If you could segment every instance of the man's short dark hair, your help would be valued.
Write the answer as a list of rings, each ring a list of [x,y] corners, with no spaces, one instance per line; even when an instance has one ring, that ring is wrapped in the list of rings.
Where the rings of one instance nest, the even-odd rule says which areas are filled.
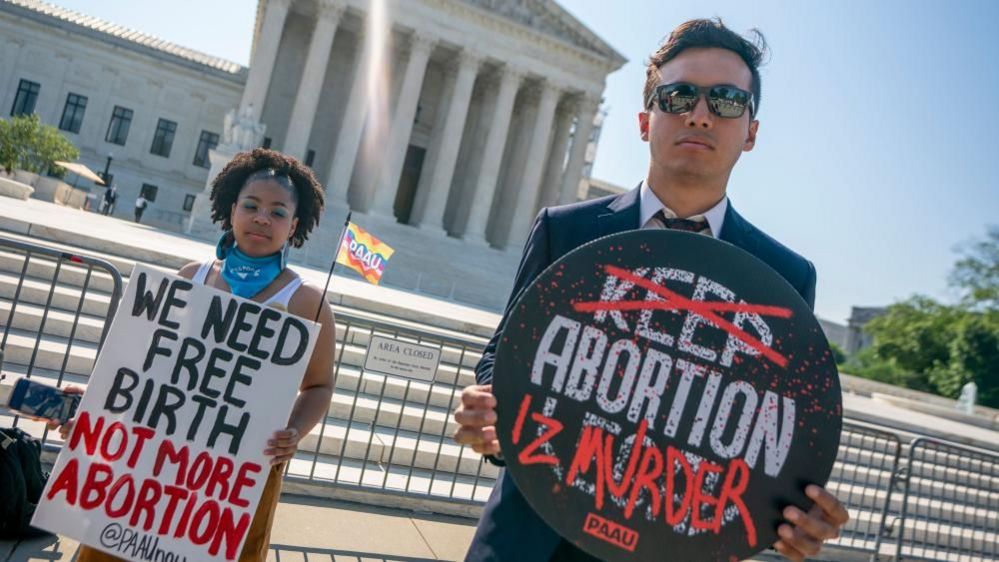
[[[673,30],[656,52],[651,55],[646,71],[647,76],[643,93],[643,102],[645,110],[651,107],[651,100],[659,79],[658,69],[688,48],[719,48],[729,50],[739,55],[751,71],[752,77],[751,88],[755,101],[756,112],[758,113],[761,97],[761,82],[759,69],[768,51],[766,40],[760,31],[754,28],[744,37],[726,27],[719,17],[712,19],[694,19],[683,23]]]

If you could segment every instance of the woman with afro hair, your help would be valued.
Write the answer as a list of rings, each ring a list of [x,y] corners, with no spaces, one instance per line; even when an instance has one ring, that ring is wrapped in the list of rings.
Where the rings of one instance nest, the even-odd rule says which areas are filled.
[[[286,264],[289,247],[301,247],[318,221],[324,207],[324,192],[310,169],[295,159],[266,148],[238,154],[214,180],[211,195],[213,220],[221,225],[224,232],[214,258],[202,263],[191,263],[180,269],[179,276],[312,320],[319,309],[320,334],[287,425],[273,434],[264,453],[271,458],[266,484],[239,558],[240,562],[265,561],[269,546],[269,535],[280,493],[282,468],[293,456],[299,442],[328,412],[333,391],[333,370],[335,338],[334,316],[321,288],[306,284]],[[76,560],[80,562],[111,561],[119,559],[83,545]],[[65,436],[73,425],[68,423],[59,429]]]

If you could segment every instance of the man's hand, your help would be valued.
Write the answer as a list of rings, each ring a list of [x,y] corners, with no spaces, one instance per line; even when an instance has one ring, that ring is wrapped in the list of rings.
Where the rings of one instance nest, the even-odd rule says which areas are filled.
[[[794,562],[802,562],[806,556],[813,556],[819,552],[824,541],[838,537],[842,526],[849,520],[849,514],[840,502],[827,491],[816,485],[810,485],[805,489],[806,493],[815,503],[807,513],[792,505],[784,509],[783,516],[792,524],[783,524],[777,529],[780,539],[774,544],[774,548],[783,555]]]
[[[454,413],[454,419],[460,426],[453,436],[458,444],[471,446],[474,451],[484,455],[495,455],[500,453],[500,445],[497,438],[495,425],[497,418],[495,410],[496,400],[491,390],[491,385],[472,385],[463,390],[461,398],[461,405]]]

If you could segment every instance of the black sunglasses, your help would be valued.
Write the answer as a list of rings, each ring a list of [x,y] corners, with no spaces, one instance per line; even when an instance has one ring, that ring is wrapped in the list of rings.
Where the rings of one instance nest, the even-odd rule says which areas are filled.
[[[658,101],[659,108],[664,112],[674,114],[680,114],[692,111],[703,94],[706,94],[708,108],[714,115],[725,118],[733,119],[741,117],[748,107],[751,117],[755,114],[754,98],[752,93],[733,86],[719,85],[708,87],[702,87],[687,83],[674,83],[657,86],[652,97],[648,102],[647,107],[651,108],[654,102]]]

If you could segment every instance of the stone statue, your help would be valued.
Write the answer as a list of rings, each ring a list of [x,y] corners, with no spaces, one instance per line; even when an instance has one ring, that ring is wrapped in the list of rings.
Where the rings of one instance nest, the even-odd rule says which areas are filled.
[[[961,412],[968,415],[974,415],[974,407],[977,400],[977,385],[973,382],[968,382],[963,386],[957,402],[957,409]]]
[[[223,131],[223,144],[233,153],[252,149],[260,146],[267,127],[255,119],[252,104],[240,110],[232,109],[224,116]]]

